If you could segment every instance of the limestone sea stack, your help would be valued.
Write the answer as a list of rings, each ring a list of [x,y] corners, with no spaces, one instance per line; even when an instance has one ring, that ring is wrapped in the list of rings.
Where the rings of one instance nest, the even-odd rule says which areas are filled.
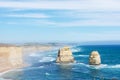
[[[100,65],[101,64],[101,60],[100,55],[98,51],[92,51],[89,57],[89,64],[92,65]]]
[[[74,62],[74,58],[72,54],[72,52],[69,47],[65,47],[61,48],[58,52],[58,54],[56,62],[59,63],[69,63]]]

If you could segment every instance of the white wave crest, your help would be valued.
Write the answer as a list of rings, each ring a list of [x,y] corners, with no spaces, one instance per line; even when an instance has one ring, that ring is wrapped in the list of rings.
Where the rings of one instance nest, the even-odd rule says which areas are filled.
[[[76,64],[82,65],[88,67],[89,67],[89,65],[84,63],[78,63]]]
[[[48,55],[50,57],[53,55]]]
[[[95,69],[99,69],[107,67],[107,64],[103,64],[99,65],[90,65],[87,67]]]
[[[44,68],[44,66],[39,66],[39,68]]]
[[[101,65],[96,66],[94,67],[98,69],[101,68],[120,68],[120,64],[114,65],[101,64]]]
[[[27,70],[39,69],[44,68],[44,66],[40,66],[36,67],[31,67],[19,69],[14,70],[16,71],[20,71]]]
[[[82,50],[79,48],[74,48],[73,47],[72,52],[80,52]]]
[[[31,53],[29,56],[35,57],[39,56],[39,55],[35,53]]]
[[[112,65],[103,64],[99,65],[91,65],[83,63],[77,63],[77,64],[85,66],[89,68],[97,69],[110,68],[120,68],[120,64]]]
[[[111,66],[107,65],[105,68],[120,68],[120,64],[116,64],[118,65],[109,65]]]
[[[89,55],[77,55],[80,57],[89,57]]]
[[[46,72],[45,75],[50,75],[50,74]]]
[[[41,62],[50,62],[55,60],[55,58],[53,57],[43,57],[43,58],[38,61]]]

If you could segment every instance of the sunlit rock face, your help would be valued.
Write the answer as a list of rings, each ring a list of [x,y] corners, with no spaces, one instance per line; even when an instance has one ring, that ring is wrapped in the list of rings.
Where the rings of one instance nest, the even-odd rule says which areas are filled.
[[[58,52],[58,54],[56,62],[59,63],[67,63],[74,62],[74,57],[72,56],[72,52],[69,47],[65,47],[61,48]]]
[[[92,65],[97,65],[101,64],[101,60],[100,55],[98,51],[92,51],[89,57],[89,64]]]
[[[4,46],[0,47],[0,61],[1,65],[0,63],[1,66],[11,67],[18,67],[22,65],[23,64],[22,55],[22,48],[21,47],[9,46],[5,47],[7,46]],[[3,68],[4,68],[5,67],[3,67]]]

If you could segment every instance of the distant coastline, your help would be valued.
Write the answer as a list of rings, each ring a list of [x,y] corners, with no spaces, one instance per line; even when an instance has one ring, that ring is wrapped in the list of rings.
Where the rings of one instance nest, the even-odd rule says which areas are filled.
[[[120,41],[89,41],[87,42],[80,42],[81,45],[120,45]]]
[[[24,54],[28,54],[34,52],[32,53],[36,52],[40,52],[49,51],[53,49],[62,47],[66,45],[68,45],[73,46],[79,44],[77,43],[32,43],[16,44],[0,43],[0,64],[1,62],[0,69],[0,73],[3,73],[10,70],[23,67],[27,66],[22,59],[23,55]],[[99,42],[95,41],[97,42],[90,42],[78,43],[85,46],[86,45],[120,45],[120,44],[116,44],[120,42],[118,40],[116,43],[112,41],[113,44],[108,44],[111,43],[111,41],[110,41],[105,44],[103,43],[106,43],[101,41]],[[7,61],[4,60],[9,60],[17,57],[17,59],[15,60],[11,60],[11,62]],[[9,58],[10,55],[14,55],[13,54],[15,55]]]

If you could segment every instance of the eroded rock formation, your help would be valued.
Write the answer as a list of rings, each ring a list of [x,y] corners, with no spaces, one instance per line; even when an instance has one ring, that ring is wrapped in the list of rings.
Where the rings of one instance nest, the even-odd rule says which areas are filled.
[[[65,47],[61,48],[58,52],[58,54],[56,62],[61,63],[65,63],[74,62],[74,58],[72,54],[72,52],[69,47]]]
[[[101,64],[101,60],[100,55],[98,52],[99,51],[92,51],[89,57],[89,64],[92,65],[97,65]]]
[[[0,46],[0,71],[4,70],[2,71],[9,69],[13,67],[21,67],[19,66],[23,65],[22,55],[22,51],[21,47],[9,46]]]

